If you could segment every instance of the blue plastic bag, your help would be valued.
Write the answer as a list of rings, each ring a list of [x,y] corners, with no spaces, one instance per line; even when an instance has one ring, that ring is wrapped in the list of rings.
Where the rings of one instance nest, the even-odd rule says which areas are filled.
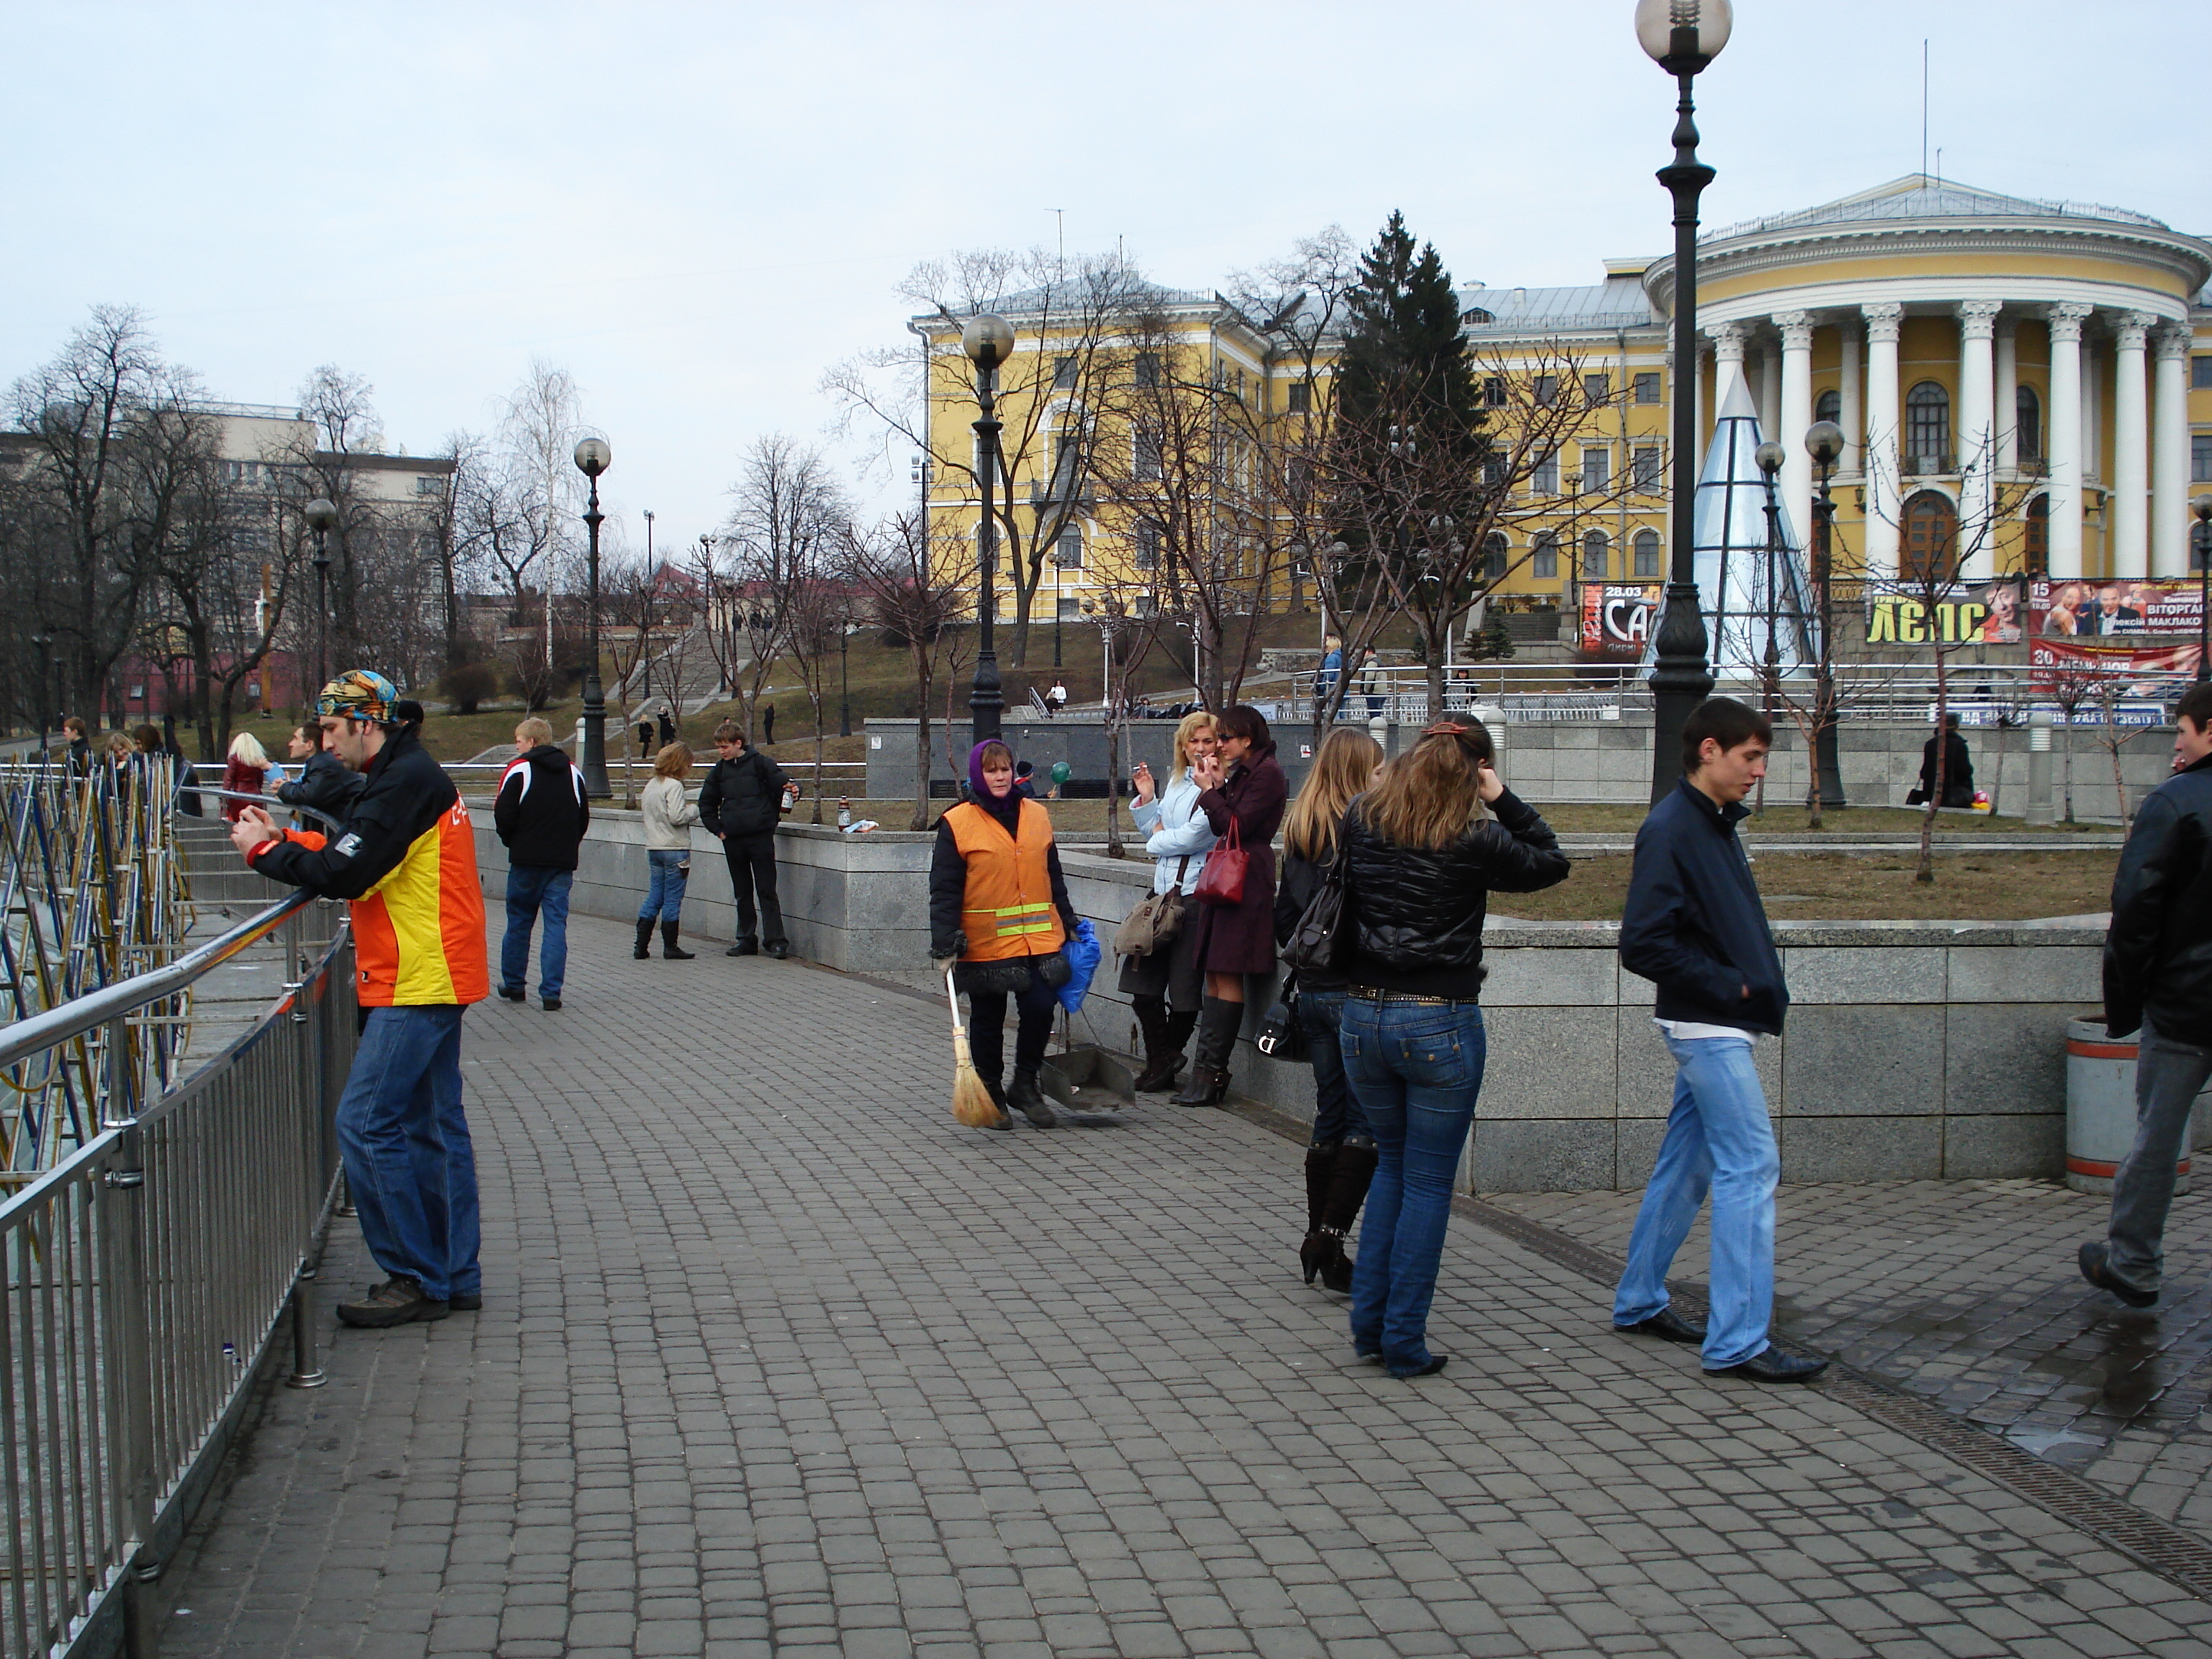
[[[1069,1014],[1079,1012],[1101,960],[1103,949],[1091,920],[1079,917],[1074,935],[1066,941],[1062,950],[1071,969],[1071,977],[1057,992],[1058,1001]]]

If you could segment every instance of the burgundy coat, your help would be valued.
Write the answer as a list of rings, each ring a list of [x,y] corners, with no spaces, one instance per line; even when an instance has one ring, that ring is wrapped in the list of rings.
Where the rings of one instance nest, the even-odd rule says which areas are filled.
[[[1271,844],[1285,814],[1288,782],[1271,749],[1267,753],[1237,763],[1219,787],[1204,792],[1197,802],[1218,836],[1225,837],[1233,817],[1249,863],[1242,904],[1232,908],[1199,903],[1204,933],[1200,959],[1206,971],[1257,975],[1272,971],[1275,959],[1273,914],[1275,883],[1275,855]]]

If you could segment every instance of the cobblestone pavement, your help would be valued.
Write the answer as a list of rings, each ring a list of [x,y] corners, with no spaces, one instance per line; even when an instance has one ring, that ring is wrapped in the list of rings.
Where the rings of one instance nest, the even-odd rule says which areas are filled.
[[[1826,1394],[1704,1379],[1693,1352],[1611,1334],[1601,1286],[1499,1234],[1455,1221],[1431,1334],[1452,1368],[1411,1384],[1352,1362],[1339,1304],[1293,1272],[1303,1216],[1297,1147],[1239,1115],[1146,1104],[1118,1129],[988,1134],[951,1122],[945,1014],[927,1001],[787,963],[629,961],[627,927],[577,918],[566,1011],[493,1003],[471,1014],[466,1057],[486,1194],[486,1309],[389,1333],[329,1332],[327,1389],[270,1392],[224,1497],[169,1574],[165,1655],[420,1656],[1050,1656],[1805,1655],[1824,1659],[2212,1654],[2212,1607],[2022,1497]],[[369,1276],[350,1231],[335,1243],[325,1282],[337,1290]]]
[[[2101,1236],[2108,1203],[2050,1181],[1907,1182],[1784,1188],[1778,1204],[1778,1316],[1789,1339],[1844,1360],[1991,1430],[2057,1466],[2076,1471],[2147,1511],[2212,1538],[2212,1197],[2201,1191],[2177,1199],[2166,1237],[2169,1278],[2158,1308],[2130,1310],[2081,1280],[2074,1258],[2080,1242]],[[1624,1250],[1640,1194],[1487,1195],[1485,1200],[1615,1255]],[[1702,1220],[1679,1261],[1684,1283],[1699,1284],[1707,1243]]]

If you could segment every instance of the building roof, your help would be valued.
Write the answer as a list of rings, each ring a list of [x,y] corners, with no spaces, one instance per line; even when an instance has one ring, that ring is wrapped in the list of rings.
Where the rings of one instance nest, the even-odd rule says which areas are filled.
[[[1510,334],[1532,329],[1576,330],[1644,327],[1655,320],[1639,275],[1609,275],[1603,283],[1587,285],[1503,289],[1477,286],[1459,291],[1463,317],[1471,313],[1487,313],[1487,322],[1480,315],[1468,318],[1468,331],[1477,333],[1488,330]]]
[[[1708,233],[1699,240],[1715,241],[1783,230],[1831,225],[1915,221],[2000,218],[2087,220],[2135,228],[2166,230],[2172,228],[2152,216],[2128,210],[2093,204],[2021,198],[1916,173],[1864,191],[1810,208],[1753,219]]]

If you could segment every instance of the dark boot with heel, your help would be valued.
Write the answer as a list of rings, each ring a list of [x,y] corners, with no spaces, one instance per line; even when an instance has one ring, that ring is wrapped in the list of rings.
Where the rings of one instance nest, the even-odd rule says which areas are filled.
[[[1309,1227],[1299,1252],[1304,1282],[1311,1285],[1325,1264],[1327,1254],[1322,1240],[1322,1225],[1340,1143],[1330,1142],[1310,1146],[1305,1156],[1304,1165]]]
[[[1206,996],[1199,1017],[1196,1048],[1190,1077],[1183,1090],[1171,1099],[1175,1104],[1188,1107],[1207,1107],[1219,1104],[1226,1098],[1230,1079],[1229,1063],[1244,1013],[1244,1004]]]
[[[650,943],[655,921],[651,918],[643,918],[637,921],[634,958],[639,960],[650,959]]]
[[[1334,1292],[1348,1293],[1352,1286],[1353,1263],[1345,1249],[1345,1241],[1364,1203],[1379,1158],[1374,1142],[1363,1138],[1346,1140],[1340,1148],[1332,1171],[1332,1177],[1316,1232],[1322,1255],[1319,1273],[1324,1286]]]
[[[695,954],[679,948],[680,924],[673,921],[664,920],[660,924],[664,960],[695,960]]]
[[[1142,1037],[1146,1064],[1133,1085],[1136,1093],[1156,1092],[1173,1088],[1184,1060],[1181,1044],[1170,1042],[1170,1018],[1162,998],[1140,997],[1133,999],[1133,1006]]]

